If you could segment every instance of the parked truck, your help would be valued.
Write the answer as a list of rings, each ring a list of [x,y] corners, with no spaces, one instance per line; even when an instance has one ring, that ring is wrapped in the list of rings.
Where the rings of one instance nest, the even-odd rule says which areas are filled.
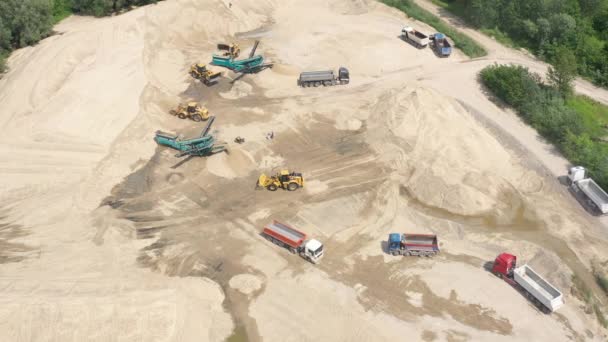
[[[507,253],[502,253],[496,258],[492,268],[492,272],[520,291],[545,313],[549,313],[555,311],[564,304],[562,293],[537,273],[529,266],[525,264],[516,268],[517,257]]]
[[[310,87],[312,86],[317,87],[322,85],[325,86],[331,86],[339,84],[348,84],[350,80],[349,75],[348,69],[344,67],[340,67],[336,76],[333,70],[318,71],[306,72],[302,72],[299,77],[297,81],[297,85],[304,87]]]
[[[437,255],[439,251],[437,236],[433,234],[411,234],[407,233],[403,234],[395,233],[390,233],[388,241],[388,252],[393,255],[400,255],[423,256],[429,257]]]
[[[452,47],[447,38],[444,34],[440,33],[435,33],[428,38],[432,41],[432,47],[438,56],[443,57],[449,57],[452,51]]]
[[[322,243],[314,239],[308,239],[306,234],[292,227],[275,220],[271,223],[265,226],[262,235],[268,240],[282,247],[286,248],[293,253],[297,253],[302,257],[316,264],[318,264],[323,256],[324,249]]]
[[[574,166],[568,172],[568,177],[575,192],[582,192],[586,197],[591,205],[597,208],[601,214],[608,214],[608,195],[592,178],[586,178],[586,171],[584,167],[580,166]]]
[[[412,43],[418,48],[422,48],[426,47],[429,43],[429,37],[426,35],[412,28],[412,27],[407,26],[402,29],[402,35],[401,33],[402,39],[403,39]]]

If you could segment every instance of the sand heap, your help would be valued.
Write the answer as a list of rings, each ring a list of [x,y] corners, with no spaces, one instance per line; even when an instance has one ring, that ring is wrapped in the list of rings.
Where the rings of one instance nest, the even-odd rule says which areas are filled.
[[[403,183],[412,197],[427,206],[442,209],[459,215],[479,215],[494,211],[511,210],[513,206],[513,198],[519,195],[512,181],[513,177],[524,172],[504,148],[476,122],[466,110],[453,100],[444,98],[427,88],[417,88],[400,91],[388,91],[380,96],[372,111],[380,116],[371,123],[371,137],[378,137],[372,143],[404,179]],[[382,131],[393,133],[382,137]]]

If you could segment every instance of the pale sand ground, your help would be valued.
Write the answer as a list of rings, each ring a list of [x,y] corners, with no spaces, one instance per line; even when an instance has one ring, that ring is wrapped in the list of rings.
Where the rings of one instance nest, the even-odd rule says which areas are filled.
[[[606,234],[544,171],[565,172],[565,162],[545,147],[512,113],[500,110],[484,96],[474,77],[479,69],[512,53],[507,49],[482,61],[468,62],[458,50],[448,59],[437,59],[430,50],[418,50],[396,38],[407,19],[403,14],[371,1],[238,1],[229,11],[226,1],[169,0],[108,19],[68,18],[57,27],[58,34],[31,48],[19,50],[9,59],[11,70],[0,82],[0,123],[4,130],[0,146],[2,223],[6,225],[0,239],[8,263],[0,265],[0,339],[13,341],[48,340],[138,340],[223,341],[236,325],[244,325],[250,340],[335,341],[424,340],[520,341],[605,340],[605,332],[570,293],[571,272],[585,273],[591,259],[606,260]],[[259,50],[277,64],[273,69],[245,77],[231,88],[224,85],[202,90],[211,111],[218,116],[217,135],[230,143],[238,134],[247,140],[243,145],[230,144],[231,153],[192,160],[175,170],[172,150],[157,149],[151,138],[157,129],[194,133],[201,127],[165,114],[181,98],[198,97],[201,91],[186,75],[190,62],[207,61],[217,42],[239,39],[245,53],[255,37],[263,39]],[[484,270],[482,265],[507,249],[545,275],[566,294],[566,306],[553,316],[542,315],[516,291]],[[273,217],[286,220],[326,242],[326,258],[316,267],[265,242],[257,233]],[[445,254],[432,260],[394,258],[382,252],[381,242],[393,231],[437,232]],[[259,171],[269,172],[285,165],[305,173],[309,187],[295,194],[251,192]],[[343,65],[351,70],[352,84],[330,88],[298,89],[294,83],[300,70],[334,68]],[[146,171],[143,183],[122,182],[133,198],[150,206],[128,212],[100,205],[122,179],[137,170]],[[516,154],[517,146],[480,124],[456,99],[502,126],[528,148]],[[166,226],[146,240],[140,237],[141,222],[130,218],[145,212]],[[275,142],[264,139],[270,129],[276,132]],[[426,25],[412,23],[425,31],[435,32]]]

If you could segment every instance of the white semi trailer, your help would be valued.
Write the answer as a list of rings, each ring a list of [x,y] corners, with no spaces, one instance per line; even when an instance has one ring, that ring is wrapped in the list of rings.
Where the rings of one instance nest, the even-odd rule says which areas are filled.
[[[592,178],[586,178],[586,171],[584,167],[580,166],[571,167],[568,173],[568,177],[575,191],[584,193],[591,203],[598,209],[601,214],[608,214],[608,195]]]

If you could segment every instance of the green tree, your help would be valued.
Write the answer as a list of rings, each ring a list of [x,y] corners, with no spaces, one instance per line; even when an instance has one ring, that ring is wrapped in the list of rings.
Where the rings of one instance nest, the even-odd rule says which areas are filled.
[[[51,3],[47,0],[2,0],[0,3],[0,20],[2,24],[10,33],[10,45],[14,48],[20,48],[35,43],[50,34],[53,22],[51,8]],[[7,43],[0,43],[1,46]]]
[[[556,51],[553,61],[553,65],[549,69],[547,76],[552,86],[557,90],[565,97],[572,94],[573,88],[572,83],[576,76],[577,70],[576,58],[574,54],[570,49],[564,48],[558,48]]]

